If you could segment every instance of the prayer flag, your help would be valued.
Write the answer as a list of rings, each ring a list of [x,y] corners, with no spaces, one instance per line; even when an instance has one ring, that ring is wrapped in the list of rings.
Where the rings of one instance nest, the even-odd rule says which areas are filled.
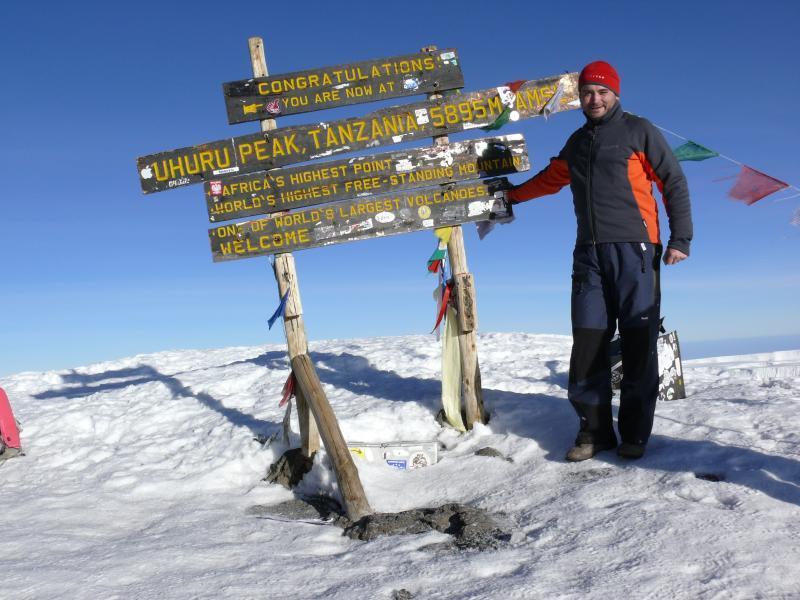
[[[483,130],[490,131],[499,129],[505,125],[509,120],[514,121],[518,120],[520,114],[515,110],[516,102],[516,94],[519,88],[524,84],[526,80],[519,80],[507,83],[503,86],[497,88],[498,95],[504,108],[495,121],[488,125],[481,128]]]
[[[290,399],[294,394],[296,384],[296,380],[293,371],[291,371],[283,387],[282,392],[282,398],[279,404],[279,407],[283,407]]]
[[[445,261],[440,261],[438,272],[438,284],[436,289],[434,292],[434,298],[436,302],[436,315],[438,316],[442,306],[442,302],[447,288],[447,272],[446,274],[447,267]],[[434,328],[437,341],[439,341],[440,335],[440,330],[438,326]]]
[[[690,140],[683,144],[673,149],[673,153],[678,161],[702,161],[719,156],[718,153]]]
[[[482,240],[494,229],[495,225],[495,221],[479,221],[475,223],[476,225],[477,232],[479,236],[479,240]]]
[[[432,334],[438,328],[445,314],[449,301],[453,285],[451,281],[445,286],[444,292],[442,296],[440,309],[434,327],[431,332]]]
[[[446,255],[446,246],[443,250],[441,247],[437,247],[437,248],[431,256],[427,262],[427,267],[428,271],[432,273],[436,273],[439,269]]]
[[[280,303],[276,310],[273,314],[268,320],[269,329],[271,329],[273,325],[277,318],[284,315],[286,302],[289,294],[289,290],[288,289],[281,299]]]
[[[735,184],[729,191],[728,194],[731,198],[744,202],[748,205],[752,205],[759,200],[775,192],[789,187],[789,184],[765,174],[745,165],[742,165]]]
[[[448,244],[452,233],[452,227],[445,227],[441,228],[434,229],[435,236],[444,244]]]
[[[501,114],[491,124],[481,128],[482,130],[486,131],[490,131],[497,130],[503,127],[511,118],[512,109],[508,107],[505,107]]]
[[[516,81],[506,83],[505,86],[509,88],[512,92],[516,94],[516,93],[519,89],[527,80],[514,80]]]
[[[550,98],[541,111],[546,121],[550,115],[559,112],[561,109],[561,101],[564,91],[562,83],[560,82],[555,94]]]
[[[460,407],[461,403],[461,367],[460,348],[458,340],[458,327],[456,311],[451,307],[447,307],[447,316],[444,334],[442,338],[442,403],[446,420],[452,427],[461,432],[466,431],[461,415]]]
[[[452,232],[452,228],[448,227],[434,230],[434,232],[438,240],[437,247],[427,262],[427,270],[432,273],[436,273],[442,264],[447,252],[447,243]]]

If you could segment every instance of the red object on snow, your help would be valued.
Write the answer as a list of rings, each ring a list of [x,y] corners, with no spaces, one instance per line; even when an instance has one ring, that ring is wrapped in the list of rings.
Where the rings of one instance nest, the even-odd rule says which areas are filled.
[[[21,447],[19,432],[6,392],[0,387],[0,435],[3,445],[9,448],[20,449]]]

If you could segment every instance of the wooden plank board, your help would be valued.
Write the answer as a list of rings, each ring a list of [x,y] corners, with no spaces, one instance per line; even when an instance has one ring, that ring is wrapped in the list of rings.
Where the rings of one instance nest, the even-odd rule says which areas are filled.
[[[475,287],[473,275],[467,272],[452,275],[455,280],[456,304],[461,333],[468,333],[477,330],[478,326],[478,322],[477,309],[475,303]]]
[[[495,214],[508,212],[508,207],[501,201],[495,199],[484,181],[477,181],[409,191],[399,194],[350,200],[235,224],[221,225],[208,231],[214,261],[218,262],[294,251],[321,246],[489,219]]]
[[[500,87],[383,109],[364,116],[328,122],[282,128],[139,157],[136,162],[143,193],[156,192],[215,178],[228,174],[240,174],[294,164],[339,153],[354,152],[365,148],[464,131],[491,125],[505,109],[503,102],[509,95],[509,87]],[[525,82],[519,89],[514,98],[513,114],[519,119],[539,116],[549,100],[561,89],[558,110],[567,110],[579,107],[578,97],[577,72]]]
[[[456,49],[440,50],[371,60],[350,64],[334,66],[224,83],[223,88],[229,123],[234,124],[355,104],[460,88],[464,83]]]
[[[205,196],[210,222],[217,222],[312,206],[349,198],[392,193],[402,190],[424,187],[450,182],[500,176],[528,170],[531,166],[522,134],[468,140],[446,145],[400,151],[271,170],[207,181],[204,185]]]

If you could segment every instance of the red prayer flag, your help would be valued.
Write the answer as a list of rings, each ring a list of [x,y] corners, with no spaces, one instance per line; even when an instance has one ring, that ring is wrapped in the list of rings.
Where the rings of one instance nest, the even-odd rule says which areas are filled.
[[[777,191],[789,187],[789,184],[742,164],[740,172],[734,185],[727,194],[732,198],[744,202],[748,205],[752,205],[759,200]]]
[[[282,392],[282,398],[279,404],[279,407],[283,407],[290,399],[294,394],[296,384],[296,380],[293,371],[291,371],[283,387]]]
[[[442,263],[442,259],[436,259],[428,262],[428,266],[427,267],[428,271],[432,273],[436,273],[439,269]]]
[[[432,334],[438,327],[445,315],[452,290],[453,285],[452,281],[446,285],[441,301],[441,304],[439,312],[437,316],[436,322],[433,329],[431,332]]]

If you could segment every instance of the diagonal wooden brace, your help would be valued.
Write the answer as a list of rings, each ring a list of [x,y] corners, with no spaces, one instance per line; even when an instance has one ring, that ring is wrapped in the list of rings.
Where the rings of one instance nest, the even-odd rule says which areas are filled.
[[[302,354],[291,359],[291,363],[299,388],[304,395],[312,412],[334,470],[348,517],[353,522],[367,515],[372,514],[372,510],[368,502],[356,468],[333,411],[321,386],[318,376],[308,355]]]

